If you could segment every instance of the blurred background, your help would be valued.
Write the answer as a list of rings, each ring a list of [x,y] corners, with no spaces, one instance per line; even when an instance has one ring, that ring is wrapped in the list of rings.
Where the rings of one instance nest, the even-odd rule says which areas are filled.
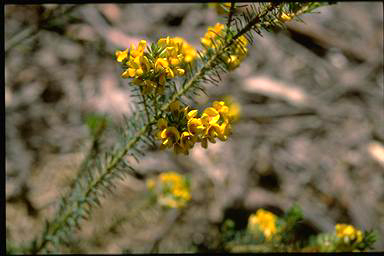
[[[192,201],[182,215],[153,206],[141,207],[146,199],[145,180],[129,177],[119,183],[114,191],[102,200],[103,207],[95,209],[91,219],[82,223],[82,229],[75,232],[62,251],[83,253],[100,252],[149,252],[156,245],[159,252],[186,252],[221,251],[220,228],[225,218],[233,219],[238,229],[244,229],[249,215],[262,206],[280,216],[296,201],[302,208],[306,219],[300,225],[301,235],[306,236],[323,232],[333,232],[335,223],[350,223],[361,229],[376,229],[380,235],[375,249],[384,250],[384,124],[383,45],[383,3],[344,2],[317,9],[321,13],[301,16],[305,23],[289,22],[286,29],[263,33],[263,37],[257,36],[247,58],[236,70],[223,76],[220,87],[206,86],[209,97],[202,95],[196,99],[202,104],[230,95],[241,105],[241,119],[234,126],[234,133],[228,141],[209,145],[207,151],[197,145],[188,156],[175,156],[171,152],[152,150],[134,167],[149,175],[167,170],[175,170],[191,176]],[[121,70],[114,56],[115,50],[122,50],[142,39],[152,42],[169,35],[183,37],[197,49],[201,49],[200,40],[209,26],[224,21],[215,7],[207,4],[98,4],[66,5],[45,4],[41,5],[5,5],[5,93],[6,127],[6,218],[7,238],[18,244],[27,242],[42,230],[44,219],[53,215],[58,198],[66,192],[90,144],[90,135],[85,123],[86,116],[93,112],[108,113],[114,122],[119,122],[123,115],[129,115],[132,99],[127,81],[120,77]]]

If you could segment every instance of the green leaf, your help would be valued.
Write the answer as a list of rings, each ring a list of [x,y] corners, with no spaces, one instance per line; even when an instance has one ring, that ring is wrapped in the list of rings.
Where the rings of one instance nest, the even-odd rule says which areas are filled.
[[[106,116],[95,113],[91,113],[86,116],[86,124],[93,138],[98,138],[105,129],[107,125],[107,120]]]

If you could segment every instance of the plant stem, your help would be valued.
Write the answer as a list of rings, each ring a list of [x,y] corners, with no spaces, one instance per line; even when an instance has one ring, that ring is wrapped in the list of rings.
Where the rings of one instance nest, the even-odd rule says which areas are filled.
[[[226,27],[227,29],[225,38],[227,39],[228,34],[229,36],[230,27],[232,20],[233,15],[235,10],[235,3],[233,2],[231,2],[230,10],[227,22],[227,26]]]
[[[150,123],[150,118],[148,110],[148,105],[147,107],[146,99],[143,93],[141,91],[141,95],[143,99],[144,107],[147,118],[148,123]]]
[[[112,159],[108,161],[104,170],[100,170],[101,175],[95,180],[88,185],[84,193],[80,196],[61,214],[49,224],[47,234],[43,237],[41,242],[31,250],[34,255],[44,249],[52,237],[56,236],[58,232],[67,222],[70,217],[82,206],[87,203],[92,192],[97,191],[107,176],[118,170],[116,168],[130,149],[132,149],[142,136],[146,134],[150,128],[156,121],[155,117],[150,119],[148,112],[144,95],[142,95],[148,120],[148,123],[144,125],[126,145],[112,157]],[[273,3],[253,19],[238,33],[228,42],[213,55],[209,59],[190,79],[181,90],[176,92],[167,103],[163,104],[160,110],[165,111],[169,106],[173,102],[178,98],[183,95],[201,78],[205,75],[205,73],[213,68],[216,60],[236,39],[248,31],[259,21],[261,17],[265,15],[277,5]],[[77,216],[78,218],[82,216]]]
[[[157,95],[158,89],[156,86],[154,100],[155,115],[155,119],[157,119],[158,115],[158,111],[157,100],[158,93]]]

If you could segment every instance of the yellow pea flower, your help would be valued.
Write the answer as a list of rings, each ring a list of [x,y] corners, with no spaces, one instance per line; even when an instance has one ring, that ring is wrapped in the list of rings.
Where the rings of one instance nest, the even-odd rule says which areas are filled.
[[[139,56],[143,55],[143,53],[146,47],[146,40],[141,40],[138,45],[137,49],[136,50],[134,44],[131,44],[130,51],[131,51],[131,55],[134,59],[135,58]]]
[[[167,68],[168,68],[169,64],[166,58],[158,58],[155,63],[155,70],[156,72],[163,71]]]
[[[187,119],[189,120],[196,117],[198,113],[198,110],[193,110],[189,111],[186,115]]]
[[[272,236],[276,233],[277,233],[277,216],[270,212],[263,209],[259,209],[256,213],[251,215],[248,220],[248,228],[252,233],[256,231],[258,229],[262,232],[267,240],[270,240]]]
[[[219,127],[219,131],[217,137],[222,141],[226,141],[231,133],[231,126],[229,122],[227,121],[225,122],[223,122]]]
[[[165,38],[163,38],[159,39],[157,44],[159,44],[157,45],[161,47],[164,46],[169,45],[171,41],[170,37],[168,36]]]
[[[142,68],[139,68],[135,70],[135,74],[139,76],[141,76],[143,73],[144,72]]]
[[[187,43],[185,42],[183,45],[183,53],[185,57],[184,56],[184,61],[188,63],[193,61],[197,57],[197,53],[195,49]]]
[[[166,52],[168,57],[176,57],[177,55],[177,49],[175,47],[169,46],[170,47],[166,47]]]
[[[195,136],[200,134],[204,131],[205,127],[204,127],[202,122],[201,119],[197,118],[190,118],[188,121],[187,125],[189,133],[193,134]]]
[[[116,57],[118,62],[123,62],[126,58],[127,60],[128,54],[128,49],[127,49],[123,51],[116,51],[115,54]]]
[[[239,66],[240,64],[240,60],[238,56],[234,55],[229,55],[231,56],[227,59],[227,63],[229,66],[229,70],[233,70]]]
[[[355,228],[351,225],[343,224],[336,224],[335,228],[336,230],[336,236],[342,239],[346,243],[352,242],[356,242],[358,243],[362,241],[363,240],[363,236],[362,231]]]
[[[180,68],[176,68],[176,72],[175,73],[179,76],[183,76],[185,74],[185,70]]]
[[[196,141],[196,138],[193,134],[186,131],[181,134],[180,142],[180,146],[183,148],[188,149],[186,150],[193,148],[194,145]]]
[[[173,57],[169,58],[169,61],[171,65],[176,66],[180,64],[180,60],[176,57]]]
[[[204,37],[202,39],[201,37],[201,42],[204,46],[209,47],[211,47],[212,43],[210,39],[211,38]]]
[[[292,19],[294,15],[292,14],[287,14],[283,12],[280,17],[280,19],[284,22],[286,22],[292,20]]]
[[[157,188],[157,195],[159,204],[167,207],[176,208],[184,207],[191,198],[189,188],[187,183],[186,178],[174,171],[165,172],[160,174],[157,179],[159,184],[156,188]]]
[[[217,123],[213,123],[215,124],[210,124],[206,129],[204,134],[204,138],[206,138],[212,143],[216,143],[216,141],[215,139],[220,133],[221,132],[220,127]]]
[[[161,132],[160,137],[162,140],[162,147],[168,148],[172,147],[172,145],[178,141],[180,137],[180,135],[176,127],[170,126],[172,127],[168,127]]]
[[[204,124],[213,124],[217,123],[220,118],[220,115],[215,108],[211,107],[207,107],[203,112],[202,117],[201,115],[201,119],[203,123]]]
[[[152,189],[155,187],[155,183],[156,184],[154,179],[148,179],[146,182],[146,184],[147,188],[151,190]]]
[[[214,101],[212,105],[212,107],[216,109],[219,113],[221,115],[224,117],[228,114],[229,110],[228,106],[226,106],[224,101]]]
[[[128,69],[124,71],[121,75],[122,78],[127,78],[131,77],[130,74],[130,70]]]
[[[164,68],[166,69],[164,70],[167,77],[168,78],[174,78],[175,76],[173,70],[171,68],[167,67],[168,68]]]

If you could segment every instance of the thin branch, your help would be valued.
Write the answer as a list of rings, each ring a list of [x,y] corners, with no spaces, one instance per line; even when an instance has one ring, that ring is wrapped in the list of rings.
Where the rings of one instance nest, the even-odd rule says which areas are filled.
[[[227,22],[227,29],[225,37],[226,39],[229,34],[231,24],[233,15],[235,10],[235,3],[233,2],[231,2],[230,11]]]
[[[109,159],[105,165],[105,168],[100,170],[100,176],[87,185],[85,192],[80,196],[59,216],[51,222],[48,225],[47,233],[37,245],[32,248],[32,253],[35,254],[39,252],[46,247],[53,237],[55,237],[59,231],[67,222],[74,213],[77,213],[76,209],[80,208],[85,204],[89,204],[88,201],[91,194],[101,188],[107,177],[115,171],[119,170],[117,167],[126,155],[149,130],[152,125],[156,122],[156,118],[148,118],[148,123],[144,125],[122,149],[116,152],[116,154]],[[235,37],[228,42],[213,55],[209,59],[191,78],[180,91],[176,92],[167,103],[163,104],[160,111],[166,111],[170,104],[183,95],[198,81],[206,74],[206,72],[214,68],[216,59],[229,47],[232,45],[235,40],[248,31],[259,21],[261,17],[265,15],[277,5],[273,3],[257,16],[245,27],[235,35]]]

